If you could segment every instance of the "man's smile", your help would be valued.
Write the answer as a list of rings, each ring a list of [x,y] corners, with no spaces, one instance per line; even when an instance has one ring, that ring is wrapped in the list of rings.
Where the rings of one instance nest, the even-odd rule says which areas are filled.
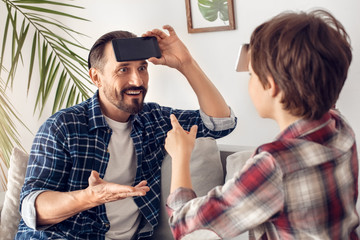
[[[139,95],[144,91],[140,90],[129,90],[125,91],[125,94],[128,95],[135,96]]]

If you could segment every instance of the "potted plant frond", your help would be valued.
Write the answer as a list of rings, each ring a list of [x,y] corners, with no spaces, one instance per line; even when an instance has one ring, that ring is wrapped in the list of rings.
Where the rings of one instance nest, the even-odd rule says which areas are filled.
[[[6,92],[11,90],[15,81],[22,81],[28,94],[30,88],[37,88],[37,94],[34,106],[34,113],[42,114],[46,103],[52,104],[52,113],[64,107],[71,106],[88,98],[91,92],[87,72],[87,61],[77,53],[86,50],[77,39],[78,35],[85,36],[67,26],[57,19],[69,18],[84,21],[88,20],[65,12],[71,9],[83,9],[83,7],[71,4],[70,1],[42,0],[2,0],[0,7],[6,9],[6,20],[0,23],[2,33],[0,59],[0,154],[2,165],[0,163],[0,177],[5,171],[4,166],[8,167],[11,153],[14,146],[21,146],[20,136],[15,127],[15,122],[19,123],[26,127],[19,117],[17,112],[7,97]],[[27,67],[27,79],[15,77],[19,63]],[[0,187],[6,188],[6,178],[1,178]]]

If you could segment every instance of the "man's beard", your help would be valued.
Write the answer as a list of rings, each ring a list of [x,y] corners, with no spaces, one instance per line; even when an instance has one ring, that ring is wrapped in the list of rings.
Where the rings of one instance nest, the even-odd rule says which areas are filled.
[[[145,87],[141,86],[142,87],[129,87],[121,90],[120,94],[114,93],[115,97],[112,96],[108,91],[104,91],[104,93],[107,99],[115,106],[119,109],[125,112],[129,113],[133,115],[138,113],[143,109],[144,101],[145,96],[147,92],[147,90]],[[140,91],[138,90],[142,91],[142,98],[140,99],[132,99],[132,100],[131,104],[126,103],[124,100],[126,93],[126,91]]]

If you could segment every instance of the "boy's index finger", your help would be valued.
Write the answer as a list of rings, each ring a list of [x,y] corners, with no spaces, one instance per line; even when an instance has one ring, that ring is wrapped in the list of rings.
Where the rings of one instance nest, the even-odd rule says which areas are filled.
[[[170,115],[171,123],[173,128],[178,128],[178,127],[182,128],[179,123],[177,119],[174,114],[172,114]]]

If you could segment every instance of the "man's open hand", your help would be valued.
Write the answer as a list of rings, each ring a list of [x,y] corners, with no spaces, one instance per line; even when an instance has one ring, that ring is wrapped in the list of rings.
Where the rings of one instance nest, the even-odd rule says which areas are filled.
[[[144,196],[151,189],[147,185],[147,181],[142,181],[134,187],[130,186],[117,184],[105,181],[99,177],[99,173],[95,171],[92,171],[90,176],[88,180],[89,186],[87,189],[96,200],[99,205],[105,203],[123,199],[128,197],[139,196]]]

